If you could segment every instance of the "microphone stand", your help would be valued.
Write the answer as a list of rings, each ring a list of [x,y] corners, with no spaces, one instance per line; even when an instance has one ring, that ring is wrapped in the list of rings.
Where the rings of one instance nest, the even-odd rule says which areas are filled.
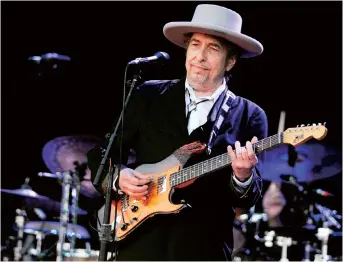
[[[106,199],[104,211],[103,223],[100,230],[100,240],[99,261],[106,261],[107,257],[107,243],[112,242],[111,231],[110,219],[111,209],[111,199],[113,186],[112,186],[114,178],[118,177],[119,180],[119,170],[121,162],[118,169],[118,166],[110,164],[109,170],[109,174],[108,185],[106,194],[105,199]],[[123,117],[125,110],[130,98],[132,92],[136,84],[140,78],[140,69],[137,69],[138,73],[134,74],[133,80],[130,84],[130,89],[126,100],[124,104],[119,118],[117,122],[114,130],[109,140],[106,151],[103,157],[96,174],[93,184],[96,188],[98,188],[103,171],[104,167],[108,160],[108,156],[112,146],[114,140],[117,135],[117,131],[120,123]],[[114,236],[116,236],[116,216],[115,214],[114,223]],[[115,199],[118,198],[116,194]],[[112,171],[114,167],[114,172]],[[123,84],[126,85],[126,82]],[[115,213],[116,215],[117,209]]]

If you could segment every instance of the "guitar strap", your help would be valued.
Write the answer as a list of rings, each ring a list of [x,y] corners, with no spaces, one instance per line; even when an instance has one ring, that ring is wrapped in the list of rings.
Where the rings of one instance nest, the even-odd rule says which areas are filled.
[[[227,116],[232,103],[236,97],[236,95],[228,89],[228,84],[226,84],[226,89],[224,90],[225,94],[225,96],[223,100],[215,121],[215,122],[212,128],[209,139],[207,144],[207,148],[206,150],[208,155],[210,155],[213,146],[216,138],[223,122],[224,120]]]

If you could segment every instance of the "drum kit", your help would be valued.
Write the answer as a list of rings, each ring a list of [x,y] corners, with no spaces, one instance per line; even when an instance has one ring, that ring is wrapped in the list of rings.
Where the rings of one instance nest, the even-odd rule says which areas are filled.
[[[78,207],[78,198],[80,190],[80,168],[76,172],[58,172],[54,174],[41,172],[38,175],[42,177],[49,177],[58,179],[62,186],[62,195],[61,202],[56,201],[48,197],[37,194],[29,185],[30,178],[26,178],[22,187],[18,189],[1,189],[2,194],[17,196],[24,199],[22,206],[15,211],[15,221],[13,227],[16,236],[11,236],[2,247],[1,261],[97,261],[99,254],[99,250],[92,249],[90,244],[91,240],[91,236],[88,230],[83,226],[77,223],[77,217],[87,215],[87,211]],[[45,212],[52,212],[59,212],[59,221],[52,221],[46,220]],[[35,209],[33,210],[41,220],[30,220],[27,210]],[[109,251],[108,258],[112,255]]]
[[[263,178],[267,183],[279,183],[288,203],[284,206],[285,212],[280,214],[280,218],[283,222],[272,226],[268,213],[263,207],[258,209],[257,205],[246,211],[237,212],[234,224],[234,230],[239,237],[235,238],[243,244],[237,246],[232,255],[232,260],[237,261],[328,261],[342,261],[342,216],[335,210],[328,207],[323,203],[335,204],[342,195],[337,196],[327,191],[312,187],[316,184],[321,183],[330,177],[341,174],[341,155],[331,148],[320,143],[313,143],[309,142],[292,149],[295,154],[294,162],[290,161],[292,154],[289,147],[283,145],[267,153],[261,163]]]

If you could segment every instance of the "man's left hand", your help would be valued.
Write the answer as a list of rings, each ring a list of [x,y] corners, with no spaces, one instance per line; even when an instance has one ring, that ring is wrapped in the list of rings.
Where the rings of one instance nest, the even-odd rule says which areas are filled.
[[[252,173],[253,168],[255,167],[258,162],[258,160],[254,151],[252,147],[252,144],[258,141],[257,137],[253,137],[252,141],[247,141],[246,143],[246,147],[241,147],[239,140],[235,142],[235,153],[233,150],[231,146],[230,145],[227,147],[228,153],[231,158],[233,171],[237,179],[242,182],[246,181],[251,175]]]

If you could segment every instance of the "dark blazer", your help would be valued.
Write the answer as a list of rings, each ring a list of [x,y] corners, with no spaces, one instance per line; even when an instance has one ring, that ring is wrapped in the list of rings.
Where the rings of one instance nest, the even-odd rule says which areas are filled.
[[[198,179],[190,186],[174,191],[173,202],[178,203],[183,199],[191,206],[174,215],[158,215],[145,222],[124,240],[119,243],[119,249],[118,260],[230,260],[233,245],[232,234],[232,223],[235,215],[233,207],[238,206],[251,207],[260,196],[260,175],[258,169],[254,170],[252,186],[248,190],[238,186],[232,179],[232,168],[228,167]],[[207,123],[188,134],[185,106],[185,78],[178,80],[170,80],[148,81],[139,86],[132,95],[124,119],[123,154],[123,163],[127,162],[127,152],[132,148],[136,153],[136,162],[132,168],[142,164],[159,162],[184,145],[197,140],[207,143],[211,129],[220,106],[221,96],[210,112]],[[254,103],[241,97],[237,96],[232,105],[227,118],[223,122],[210,156],[205,153],[192,157],[188,160],[185,167],[226,152],[228,145],[233,145],[237,140],[244,144],[255,136],[260,140],[267,136],[267,119],[264,111]],[[88,153],[88,163],[91,170],[93,181],[101,158],[101,148],[95,148]],[[115,139],[110,155],[113,159],[117,160],[119,143]],[[104,193],[99,186],[99,192]]]

